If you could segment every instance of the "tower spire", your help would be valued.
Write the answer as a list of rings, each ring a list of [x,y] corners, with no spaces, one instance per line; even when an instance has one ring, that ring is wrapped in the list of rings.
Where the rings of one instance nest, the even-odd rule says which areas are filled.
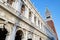
[[[58,39],[56,31],[53,20],[52,19],[50,12],[47,7],[46,10],[46,14],[45,12],[46,17],[46,21],[49,26],[54,32],[56,35],[57,40],[58,40]]]
[[[51,19],[51,14],[49,10],[48,9],[47,7],[46,9],[46,14],[45,12],[46,18],[47,19]]]

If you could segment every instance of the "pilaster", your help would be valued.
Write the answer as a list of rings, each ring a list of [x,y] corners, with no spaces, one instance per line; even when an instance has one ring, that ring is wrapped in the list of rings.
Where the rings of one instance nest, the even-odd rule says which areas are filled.
[[[15,40],[16,28],[15,24],[13,28],[12,27],[12,32],[10,32],[8,36],[7,35],[6,40]]]
[[[32,13],[31,22],[34,23],[34,15],[32,11]]]

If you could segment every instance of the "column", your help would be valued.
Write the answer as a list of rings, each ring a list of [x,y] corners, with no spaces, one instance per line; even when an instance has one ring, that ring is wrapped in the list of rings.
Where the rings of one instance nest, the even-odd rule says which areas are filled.
[[[35,35],[34,33],[33,36],[32,40],[36,40]]]
[[[31,22],[34,23],[34,15],[32,11],[32,13]]]
[[[7,35],[5,40],[10,40],[10,37],[11,33],[10,31]]]
[[[27,39],[28,33],[26,30],[24,37],[24,40],[27,40],[28,38]]]
[[[41,20],[40,22],[40,30],[41,28]]]
[[[7,35],[6,40],[15,40],[16,28],[16,26],[14,26],[12,30],[12,32],[10,32],[8,36]]]
[[[36,16],[36,24],[38,27],[38,18]]]
[[[11,34],[10,40],[14,40],[15,38],[16,30],[16,26],[14,24],[13,30]]]

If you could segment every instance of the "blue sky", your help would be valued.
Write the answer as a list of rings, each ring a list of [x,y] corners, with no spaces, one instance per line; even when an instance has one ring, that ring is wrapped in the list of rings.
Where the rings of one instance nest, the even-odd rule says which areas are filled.
[[[31,1],[34,5],[36,8],[40,13],[44,20],[45,18],[45,12],[47,6],[50,11],[52,16],[52,18],[54,22],[55,27],[58,35],[59,39],[60,40],[60,0],[31,0]]]

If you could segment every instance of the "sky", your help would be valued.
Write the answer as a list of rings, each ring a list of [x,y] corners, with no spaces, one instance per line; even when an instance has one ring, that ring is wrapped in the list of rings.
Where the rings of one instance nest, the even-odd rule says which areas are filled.
[[[52,17],[52,18],[54,22],[54,25],[56,29],[59,40],[60,40],[60,0],[31,0],[31,1],[37,10],[39,13],[40,11],[40,14],[45,21],[45,14],[46,6],[51,13]]]

